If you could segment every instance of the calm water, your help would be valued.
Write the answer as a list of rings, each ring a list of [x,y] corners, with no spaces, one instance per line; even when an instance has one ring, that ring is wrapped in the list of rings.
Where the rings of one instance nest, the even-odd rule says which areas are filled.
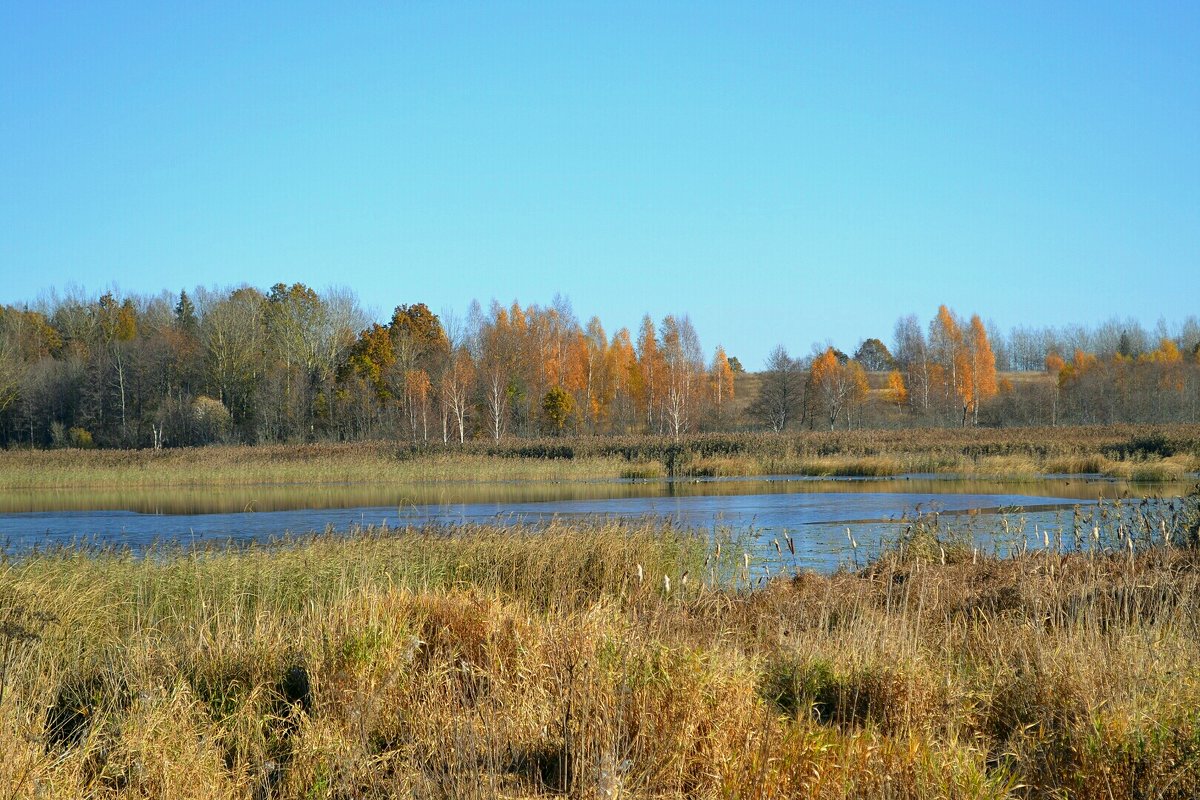
[[[0,493],[0,542],[8,553],[83,541],[141,548],[159,540],[188,544],[256,540],[329,529],[345,532],[364,525],[399,527],[490,522],[540,524],[555,517],[662,518],[686,527],[728,527],[749,544],[774,552],[774,540],[791,536],[798,552],[789,564],[827,570],[853,557],[866,558],[880,542],[897,533],[902,519],[924,510],[967,515],[960,523],[978,528],[981,546],[1008,547],[1012,542],[991,541],[1000,523],[997,513],[1007,512],[1013,537],[1037,538],[1040,531],[1069,523],[1073,507],[1140,492],[1117,482],[1075,477],[1016,484],[912,475],[906,478],[833,480],[779,477],[690,481],[529,483],[457,483],[422,486],[287,486],[115,491],[70,490]],[[1156,487],[1156,493],[1172,497],[1171,487]],[[847,528],[860,547],[850,549]]]

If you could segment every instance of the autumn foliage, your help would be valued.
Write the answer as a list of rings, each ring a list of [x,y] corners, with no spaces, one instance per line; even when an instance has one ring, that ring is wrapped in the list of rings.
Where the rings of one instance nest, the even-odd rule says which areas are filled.
[[[1161,328],[1154,338],[1126,323],[1056,333],[1017,329],[1001,338],[976,314],[964,317],[942,304],[926,326],[914,314],[898,320],[891,348],[877,337],[864,338],[851,355],[827,344],[795,358],[780,344],[760,373],[748,376],[722,346],[706,352],[688,315],[670,314],[610,332],[596,315],[581,323],[569,303],[472,305],[465,319],[443,318],[421,303],[398,305],[382,322],[369,319],[349,292],[280,283],[264,292],[252,287],[145,298],[106,293],[98,298],[69,297],[41,309],[0,307],[0,446],[69,447],[85,440],[101,447],[168,447],[223,442],[251,443],[395,438],[444,443],[542,435],[682,435],[703,431],[884,427],[1189,421],[1200,415],[1200,325],[1189,321],[1177,336]]]

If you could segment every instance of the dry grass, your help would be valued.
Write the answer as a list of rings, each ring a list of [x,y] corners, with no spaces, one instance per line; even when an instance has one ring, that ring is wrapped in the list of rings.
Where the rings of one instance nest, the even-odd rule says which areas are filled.
[[[415,484],[492,481],[553,481],[619,477],[626,462],[613,456],[578,459],[509,458],[449,450],[415,455],[383,443],[312,445],[218,446],[157,451],[77,450],[37,451],[0,451],[0,489],[81,487],[182,486],[224,486],[258,484]]]
[[[19,558],[0,569],[0,764],[0,796],[50,797],[662,797],[974,797],[1189,798],[1200,792],[1200,664],[1195,660],[1200,604],[1200,552],[1185,543],[1198,519],[1192,509],[1170,511],[1174,548],[1137,541],[1132,558],[1120,542],[1130,516],[1110,515],[1115,527],[1093,551],[1070,555],[1047,551],[1001,560],[980,557],[947,529],[918,522],[896,547],[861,572],[788,576],[747,592],[740,547],[723,537],[720,557],[709,551],[710,539],[651,524],[557,523],[546,530],[476,528],[451,537],[446,531],[368,532],[231,551],[159,552],[138,560],[122,554],[63,551]]]
[[[917,473],[946,473],[1025,479],[1048,473],[1099,473],[1138,481],[1177,480],[1200,469],[1200,425],[1168,426],[1101,426],[1052,428],[881,430],[771,434],[698,434],[677,440],[655,437],[588,437],[417,447],[380,442],[246,447],[223,446],[159,451],[0,451],[0,489],[71,487],[208,486],[253,484],[428,483],[474,481],[547,481],[628,478],[654,479],[672,474],[693,477],[782,474],[825,476],[881,476]]]

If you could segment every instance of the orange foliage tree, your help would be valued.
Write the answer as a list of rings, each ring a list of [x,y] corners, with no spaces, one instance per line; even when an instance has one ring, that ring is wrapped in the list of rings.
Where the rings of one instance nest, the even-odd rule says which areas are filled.
[[[969,370],[969,359],[961,329],[948,307],[944,304],[939,307],[936,317],[930,324],[929,345],[932,359],[938,368],[938,381],[930,381],[939,387],[944,407],[963,409],[961,418],[965,421],[968,403],[966,397],[970,384],[965,373]]]
[[[809,376],[809,394],[815,398],[828,422],[830,430],[834,429],[839,418],[845,411],[848,428],[851,424],[850,407],[865,400],[870,388],[863,366],[855,361],[840,362],[834,348],[830,347],[813,361]]]
[[[576,357],[579,361],[578,371],[582,378],[582,404],[589,431],[595,433],[602,429],[606,422],[614,390],[611,379],[608,341],[600,319],[594,315],[589,321],[586,330],[577,337]]]
[[[641,374],[636,352],[628,328],[623,328],[613,335],[607,354],[608,365],[607,370],[610,382],[611,402],[608,418],[610,425],[620,432],[627,432],[637,426],[639,417],[636,398],[641,394]]]
[[[979,408],[982,401],[995,395],[998,391],[995,356],[985,327],[977,314],[971,317],[968,329],[965,334],[958,321],[946,305],[941,305],[930,327],[930,349],[937,366],[942,390],[942,395],[955,410],[955,416],[964,427],[971,418],[977,425]]]
[[[420,423],[421,437],[424,441],[428,441],[428,416],[431,382],[428,374],[423,369],[410,369],[405,372],[405,405],[410,425],[411,434],[414,441],[418,436],[418,419]]]
[[[978,424],[979,405],[984,400],[997,394],[997,378],[994,354],[991,347],[986,330],[978,314],[972,316],[967,344],[969,357],[968,372],[970,382],[969,386],[968,401],[971,407],[974,423]]]
[[[897,368],[889,372],[888,379],[887,396],[888,400],[899,408],[903,408],[908,401],[909,397],[909,393],[904,380],[903,375]]]

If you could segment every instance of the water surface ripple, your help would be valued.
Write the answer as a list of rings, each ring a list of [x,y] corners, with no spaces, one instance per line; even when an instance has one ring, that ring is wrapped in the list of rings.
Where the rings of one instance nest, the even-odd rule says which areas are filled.
[[[1020,484],[914,476],[903,478],[838,480],[775,477],[692,481],[605,481],[557,483],[475,483],[404,486],[253,486],[210,488],[115,490],[50,490],[0,494],[0,540],[8,554],[81,542],[141,549],[155,542],[198,544],[268,540],[285,535],[329,530],[345,532],[367,525],[394,528],[498,522],[540,525],[553,518],[660,519],[683,527],[726,528],[760,547],[790,534],[798,551],[793,565],[829,569],[847,556],[847,527],[859,545],[868,549],[898,531],[898,522],[922,511],[992,515],[1001,510],[1024,509],[1016,518],[1023,534],[1060,524],[1074,506],[1131,493],[1131,486],[1091,478],[1052,479]]]

